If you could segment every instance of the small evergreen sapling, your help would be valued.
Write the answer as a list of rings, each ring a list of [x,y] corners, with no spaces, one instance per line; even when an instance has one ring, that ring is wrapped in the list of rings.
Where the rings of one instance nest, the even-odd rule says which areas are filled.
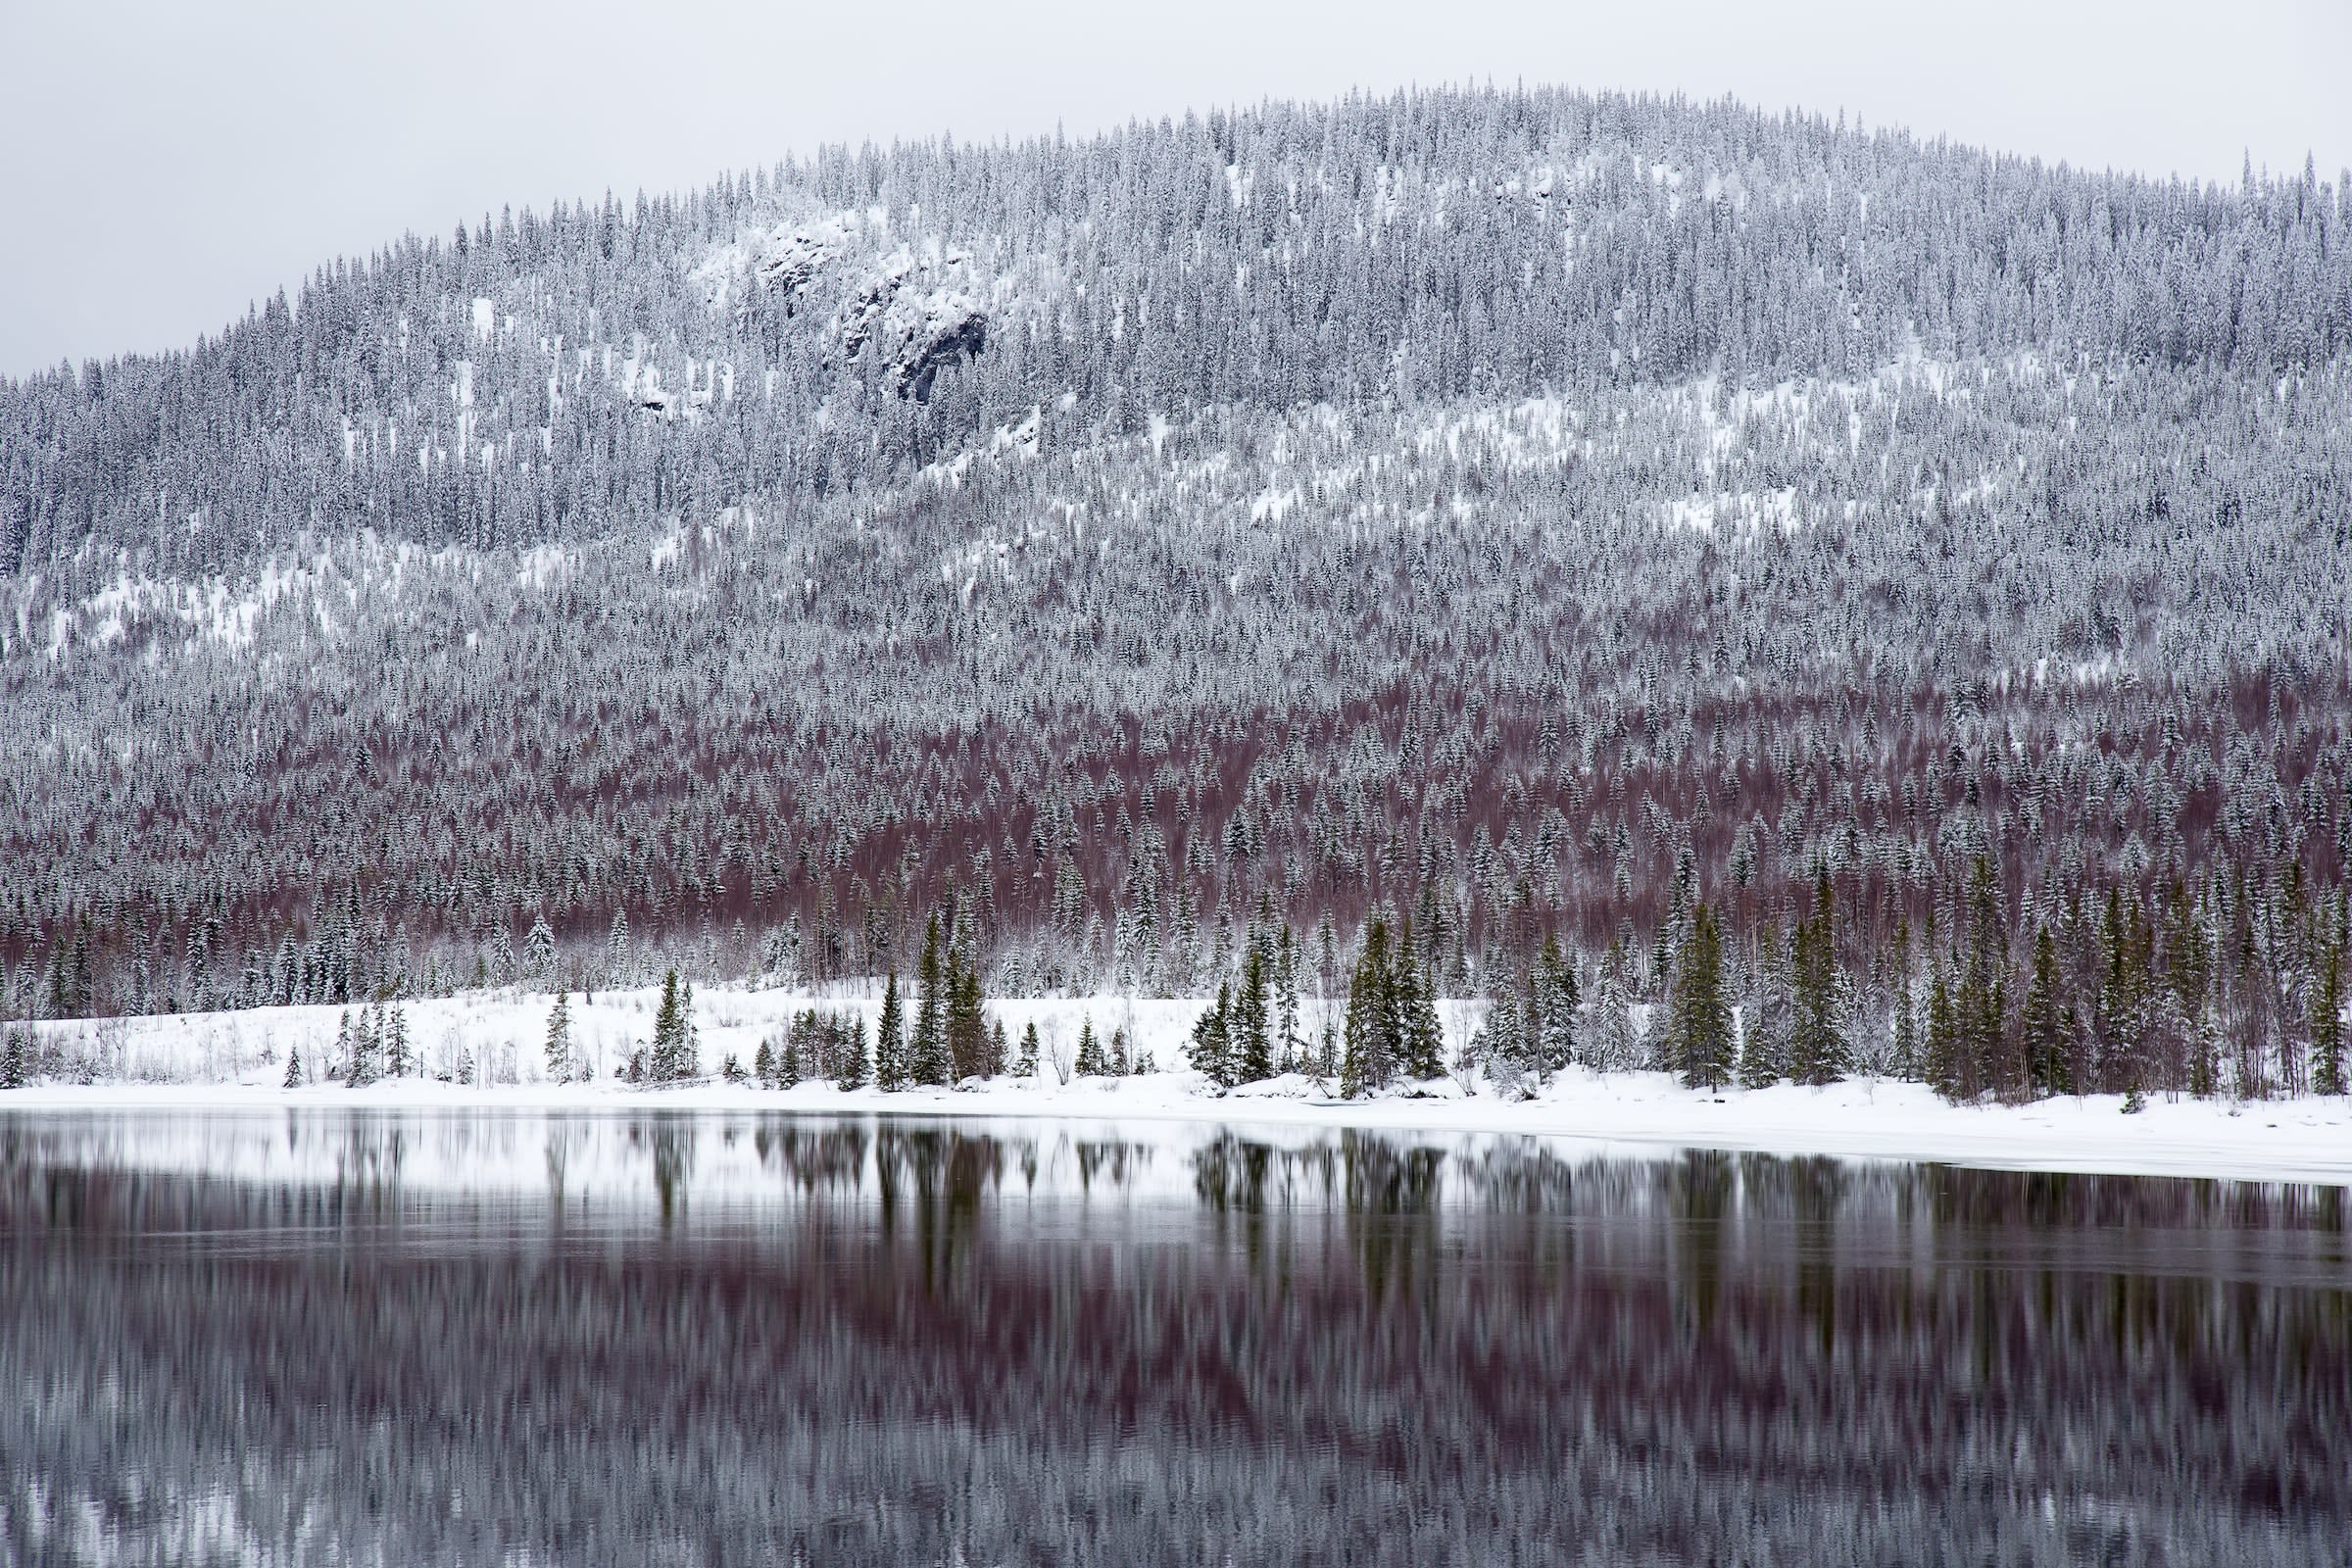
[[[1107,1066],[1101,1044],[1094,1030],[1090,1016],[1082,1019],[1081,1031],[1078,1044],[1074,1070],[1077,1076],[1102,1076],[1106,1072]]]
[[[548,1021],[544,1049],[547,1082],[562,1083],[570,1081],[574,1073],[567,990],[560,989]]]

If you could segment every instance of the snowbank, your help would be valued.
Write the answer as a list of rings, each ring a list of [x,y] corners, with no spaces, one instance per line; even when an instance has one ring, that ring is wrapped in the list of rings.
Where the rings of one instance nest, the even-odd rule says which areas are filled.
[[[297,1046],[315,1072],[328,1057],[342,1008],[309,1007],[36,1026],[46,1038],[70,1037],[106,1064],[99,1083],[44,1085],[0,1095],[0,1109],[114,1108],[415,1107],[630,1112],[658,1109],[1080,1119],[1101,1123],[1213,1123],[1236,1129],[1366,1127],[1428,1134],[1499,1133],[1575,1139],[1645,1152],[1688,1147],[1874,1159],[1927,1159],[1983,1167],[2221,1177],[2352,1185],[2352,1101],[2311,1098],[2242,1103],[2154,1100],[2128,1116],[2115,1097],[2065,1098],[2020,1106],[1951,1106],[1918,1084],[1857,1080],[1819,1090],[1789,1086],[1709,1095],[1686,1090],[1665,1074],[1566,1072],[1538,1100],[1510,1103],[1441,1082],[1418,1094],[1343,1102],[1311,1079],[1294,1076],[1220,1096],[1181,1062],[1200,1001],[1022,999],[991,1004],[1014,1041],[1034,1021],[1043,1047],[1037,1077],[890,1094],[808,1082],[781,1091],[710,1079],[676,1088],[631,1088],[612,1076],[632,1048],[650,1036],[656,994],[636,991],[571,998],[574,1045],[597,1070],[592,1083],[548,1083],[539,1059],[551,999],[501,993],[405,1004],[409,1034],[426,1074],[442,1074],[470,1059],[478,1085],[415,1076],[349,1091],[330,1081],[281,1089],[286,1052]],[[813,1002],[806,993],[718,991],[697,998],[702,1067],[713,1074],[730,1054],[749,1069],[760,1039]],[[1082,1019],[1104,1035],[1119,1027],[1161,1070],[1126,1078],[1069,1078],[1065,1072]],[[879,1005],[869,995],[816,998],[812,1004],[872,1014]],[[1449,1034],[1466,1026],[1467,1008],[1447,1007]]]

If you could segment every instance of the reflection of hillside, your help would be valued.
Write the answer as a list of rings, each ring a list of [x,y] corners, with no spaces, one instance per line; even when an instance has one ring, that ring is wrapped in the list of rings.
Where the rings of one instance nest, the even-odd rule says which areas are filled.
[[[1193,1149],[1176,1208],[1099,1205],[1162,1163],[1146,1145],[1092,1146],[1092,1218],[1068,1229],[1023,1177],[1054,1149],[930,1126],[777,1124],[743,1133],[772,1197],[720,1217],[684,1196],[727,1137],[679,1117],[635,1129],[669,1193],[667,1245],[642,1248],[540,1198],[502,1208],[396,1191],[373,1153],[317,1186],[124,1173],[0,1123],[0,1374],[32,1396],[0,1403],[0,1560],[81,1561],[33,1522],[86,1504],[127,1557],[202,1558],[173,1533],[205,1517],[223,1560],[565,1561],[1077,1562],[1565,1560],[1598,1543],[1611,1560],[1974,1561],[1962,1547],[2006,1539],[2023,1560],[2321,1562],[2352,1511],[2352,1485],[2328,1435],[2352,1430],[2352,1333],[2340,1193],[1699,1156],[1647,1162],[1566,1161],[1537,1146],[1447,1151],[1360,1135],[1284,1149],[1225,1136]],[[581,1158],[569,1140],[535,1152],[553,1168]]]

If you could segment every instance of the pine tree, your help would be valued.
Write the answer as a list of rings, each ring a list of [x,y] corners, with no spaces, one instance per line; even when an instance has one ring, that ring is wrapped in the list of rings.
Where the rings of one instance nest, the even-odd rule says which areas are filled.
[[[1547,935],[1536,961],[1532,985],[1538,1035],[1536,1054],[1546,1076],[1566,1069],[1577,1057],[1576,1018],[1581,997],[1575,966],[1563,957],[1555,935]]]
[[[1107,1063],[1089,1016],[1083,1018],[1073,1070],[1076,1076],[1104,1076],[1107,1070]]]
[[[2068,1017],[2055,943],[2045,925],[2037,926],[2034,944],[2031,975],[2021,1014],[2021,1027],[2032,1091],[2038,1096],[2071,1094],[2072,1043],[2068,1037]]]
[[[286,1071],[280,1087],[290,1090],[301,1086],[306,1081],[298,1044],[289,1049]]]
[[[1928,989],[1924,1071],[1927,1083],[1944,1100],[1957,1102],[1964,1098],[1960,1029],[1943,964],[1936,965]]]
[[[1040,1043],[1035,1021],[1031,1020],[1025,1026],[1020,1042],[1019,1053],[1013,1068],[1014,1076],[1025,1079],[1035,1078],[1040,1070]]]
[[[778,1088],[779,1065],[772,1038],[762,1034],[756,1052],[753,1071],[754,1077],[762,1088]],[[797,1063],[794,1077],[797,1081]]]
[[[1908,918],[1898,918],[1886,969],[1890,1004],[1893,1009],[1891,1069],[1896,1079],[1913,1080],[1922,1075],[1916,988],[1911,967]]]
[[[525,945],[525,959],[533,979],[543,979],[554,971],[556,956],[555,938],[543,912],[537,912],[526,938]]]
[[[1232,1083],[1254,1083],[1273,1076],[1271,1042],[1269,1033],[1265,966],[1261,954],[1253,947],[1244,959],[1240,989],[1234,995],[1229,1033],[1230,1045],[1228,1065]]]
[[[945,1000],[943,996],[943,954],[938,917],[934,913],[928,920],[918,964],[915,1014],[907,1051],[908,1073],[915,1084],[935,1086],[949,1083],[952,1064],[948,1052]]]
[[[1840,1080],[1849,1056],[1837,962],[1831,883],[1826,871],[1818,878],[1813,915],[1798,925],[1792,946],[1793,1020],[1790,1038],[1790,1077],[1799,1084],[1821,1086]]]
[[[1287,921],[1277,928],[1272,983],[1275,1023],[1275,1065],[1278,1072],[1298,1071],[1307,1046],[1300,1034],[1300,991],[1298,971],[1298,946]]]
[[[1363,951],[1351,975],[1346,1005],[1341,1094],[1346,1098],[1357,1098],[1389,1085],[1396,1070],[1399,1044],[1394,977],[1390,957],[1387,926],[1375,918],[1367,929]]]
[[[904,1008],[895,970],[888,973],[874,1045],[875,1086],[884,1092],[895,1093],[906,1089],[909,1078],[905,1040]]]
[[[1189,1055],[1192,1065],[1220,1090],[1228,1089],[1238,1082],[1234,1060],[1233,1023],[1230,987],[1221,984],[1215,1000],[1196,1022]]]
[[[1392,993],[1396,1021],[1398,1066],[1407,1078],[1424,1082],[1441,1076],[1445,1070],[1443,1027],[1436,1010],[1432,977],[1416,960],[1408,935],[1392,964]]]
[[[360,1088],[374,1082],[378,1075],[377,1058],[377,1035],[373,1008],[363,1008],[351,1034],[345,1080],[347,1087]]]
[[[1731,1010],[1723,983],[1720,934],[1712,910],[1702,903],[1692,911],[1690,935],[1678,957],[1673,987],[1669,1058],[1677,1063],[1688,1086],[1714,1091],[1732,1081],[1734,1074],[1734,1045]]]
[[[983,1075],[992,1078],[1004,1075],[1008,1058],[1008,1044],[1004,1020],[1000,1017],[991,1021],[988,1036],[987,1057],[983,1064]]]
[[[692,985],[681,983],[674,967],[665,971],[661,1000],[658,1007],[648,1069],[655,1082],[679,1082],[699,1075],[699,1065],[692,1012]]]
[[[562,1083],[570,1081],[575,1074],[570,1032],[570,1021],[567,990],[561,987],[548,1019],[544,1048],[547,1082]]]
[[[1505,1098],[1532,1098],[1543,1077],[1541,1046],[1529,1038],[1526,1001],[1519,988],[1505,979],[1492,996],[1479,1032],[1477,1054],[1496,1092]]]
[[[327,1075],[329,1079],[345,1079],[352,1070],[353,1038],[349,1011],[346,1007],[339,1015],[338,1030],[332,1049]]]
[[[846,1092],[861,1088],[867,1080],[868,1068],[867,1037],[863,1018],[859,1016],[852,1023],[840,1074],[836,1081],[839,1088]]]
[[[1624,976],[1622,948],[1613,945],[1600,966],[1593,1010],[1593,1037],[1588,1051],[1590,1066],[1602,1073],[1632,1070],[1640,1065],[1640,1041],[1636,1033]]]
[[[954,1078],[990,1077],[988,1039],[982,988],[977,966],[968,960],[960,944],[948,948],[944,979],[943,1035]]]
[[[2345,1032],[2343,1014],[2346,988],[2347,919],[2340,900],[2333,931],[2326,936],[2318,960],[2311,1001],[2310,1032],[2313,1059],[2313,1092],[2323,1096],[2343,1096],[2347,1091]]]
[[[385,1068],[387,1075],[396,1079],[408,1076],[416,1067],[409,1041],[404,1007],[395,1003],[389,1007],[385,1027]]]
[[[625,908],[616,908],[608,938],[605,967],[605,983],[609,988],[621,985],[631,971],[630,931]]]

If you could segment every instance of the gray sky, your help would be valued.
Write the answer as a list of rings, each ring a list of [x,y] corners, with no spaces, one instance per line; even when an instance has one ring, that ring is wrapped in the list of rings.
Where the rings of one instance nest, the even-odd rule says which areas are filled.
[[[582,195],[680,188],[828,141],[1095,129],[1135,117],[1367,87],[1489,79],[1738,96],[1760,107],[1820,109],[2075,164],[2234,179],[2243,155],[2283,170],[2316,153],[2325,179],[2352,161],[2352,3],[2339,0],[1431,0],[1300,4],[1293,0],[1203,0],[1148,8],[1019,0],[950,6],[922,0],[760,5],[738,0],[411,0],[356,6],[337,0],[0,0],[0,191],[9,229],[0,248],[0,375],[74,359],[185,344],[335,254],[359,254],[405,230],[445,231],[462,217]]]

